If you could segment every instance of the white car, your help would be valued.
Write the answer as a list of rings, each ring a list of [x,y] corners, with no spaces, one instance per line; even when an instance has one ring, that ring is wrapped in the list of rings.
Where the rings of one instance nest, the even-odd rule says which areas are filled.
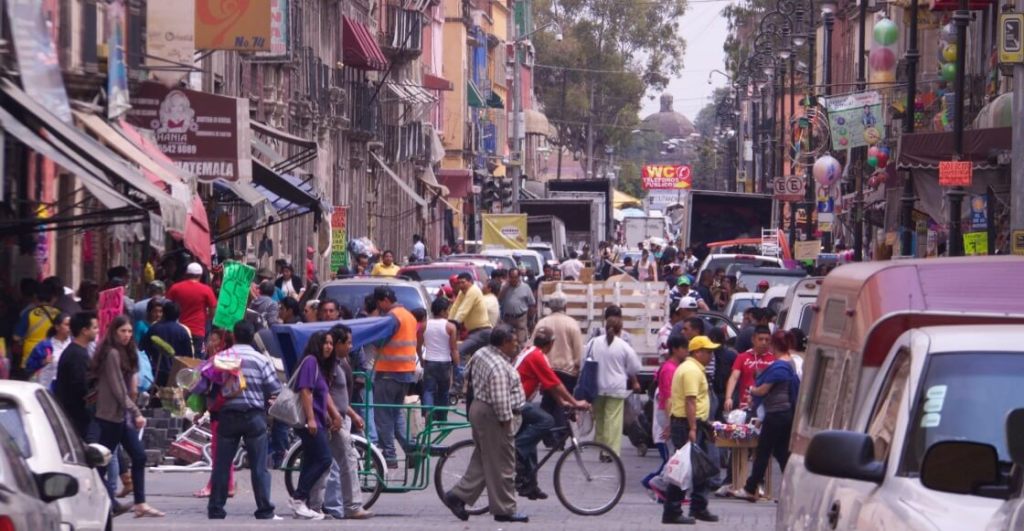
[[[57,500],[62,526],[77,531],[110,529],[110,515],[111,501],[103,481],[96,468],[109,462],[111,454],[103,445],[84,443],[74,430],[62,409],[46,389],[35,383],[2,380],[0,384],[0,423],[16,443],[35,474],[64,473],[78,480],[77,495]]]
[[[788,330],[795,328],[800,328],[806,336],[810,334],[812,320],[815,313],[814,308],[824,277],[810,277],[795,284],[789,288],[779,314],[777,321],[781,329]]]
[[[731,319],[734,324],[741,325],[743,318],[743,313],[749,308],[757,307],[763,296],[763,294],[756,292],[737,292],[732,295],[723,313]]]
[[[0,529],[7,530],[57,531],[60,527],[60,514],[56,504],[50,503],[61,497],[74,495],[77,490],[77,481],[66,474],[33,474],[17,445],[0,426]]]
[[[522,267],[526,269],[529,275],[540,276],[543,268],[544,260],[539,252],[527,249],[526,250],[516,249],[485,249],[482,254],[489,257],[504,257],[511,258]]]

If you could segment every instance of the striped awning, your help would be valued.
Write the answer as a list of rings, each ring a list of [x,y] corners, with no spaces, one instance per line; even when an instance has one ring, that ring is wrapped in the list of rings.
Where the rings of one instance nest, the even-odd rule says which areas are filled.
[[[345,65],[358,69],[383,71],[388,69],[388,62],[376,40],[365,25],[348,17],[343,17],[343,61]]]

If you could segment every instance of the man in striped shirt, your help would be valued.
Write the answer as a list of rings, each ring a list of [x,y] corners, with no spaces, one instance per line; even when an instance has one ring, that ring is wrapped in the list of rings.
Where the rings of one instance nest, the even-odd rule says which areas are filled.
[[[255,514],[256,519],[275,519],[274,506],[270,500],[271,477],[267,466],[267,424],[266,413],[268,405],[281,391],[281,386],[270,360],[251,346],[255,335],[253,324],[240,320],[234,327],[235,345],[230,349],[241,358],[241,374],[245,382],[245,389],[233,396],[227,396],[218,412],[217,447],[212,474],[211,494],[208,503],[208,519],[223,519],[226,515],[224,508],[227,499],[229,471],[241,439],[245,439],[246,450],[252,471],[253,491],[257,507]],[[219,393],[220,389],[205,374],[191,391],[198,394]]]

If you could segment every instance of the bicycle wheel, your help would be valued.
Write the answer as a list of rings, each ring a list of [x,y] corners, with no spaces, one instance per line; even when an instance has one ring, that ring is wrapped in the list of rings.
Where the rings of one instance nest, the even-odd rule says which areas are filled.
[[[290,498],[294,498],[294,493],[297,486],[299,474],[301,469],[301,465],[302,449],[299,447],[289,451],[286,455],[286,458],[281,468],[284,472],[284,477],[286,489]]]
[[[461,479],[468,467],[472,455],[475,450],[475,443],[471,440],[464,440],[451,445],[438,462],[435,470],[434,481],[436,491],[440,499],[444,501],[445,494],[453,488]],[[475,504],[466,506],[467,512],[472,515],[479,515],[487,512],[489,508],[487,493],[485,488]]]
[[[624,466],[618,456],[607,446],[598,442],[587,441],[566,449],[559,458],[554,468],[554,481],[555,491],[562,504],[572,512],[581,515],[601,515],[613,509],[623,495],[625,484]]]
[[[360,489],[364,494],[364,500],[363,507],[368,509],[377,501],[384,488],[384,464],[376,453],[371,453],[371,461],[369,465],[365,457],[368,450],[367,443],[359,440],[352,440],[356,452],[359,475]],[[303,453],[301,447],[289,453],[282,468],[285,474],[285,484],[289,497],[293,497],[301,468],[301,458]]]

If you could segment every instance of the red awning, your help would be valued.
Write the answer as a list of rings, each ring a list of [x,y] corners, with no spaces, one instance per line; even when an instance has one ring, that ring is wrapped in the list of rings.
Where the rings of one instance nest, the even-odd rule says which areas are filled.
[[[423,87],[430,90],[447,91],[452,91],[454,87],[452,82],[442,77],[430,74],[423,74]]]
[[[449,189],[449,198],[462,199],[469,195],[471,191],[473,182],[472,177],[472,172],[467,169],[442,169],[437,172],[436,177],[438,182]]]
[[[383,71],[388,69],[388,61],[378,44],[365,25],[348,17],[343,17],[343,61],[345,65],[364,70],[374,70]]]
[[[920,133],[903,135],[898,162],[898,169],[924,169],[937,170],[941,161],[952,160],[954,138],[952,132],[940,132],[938,133]],[[1012,128],[998,128],[965,130],[963,140],[964,155],[961,160],[970,160],[975,170],[995,169],[999,166],[990,160],[1001,151],[1011,151]]]

